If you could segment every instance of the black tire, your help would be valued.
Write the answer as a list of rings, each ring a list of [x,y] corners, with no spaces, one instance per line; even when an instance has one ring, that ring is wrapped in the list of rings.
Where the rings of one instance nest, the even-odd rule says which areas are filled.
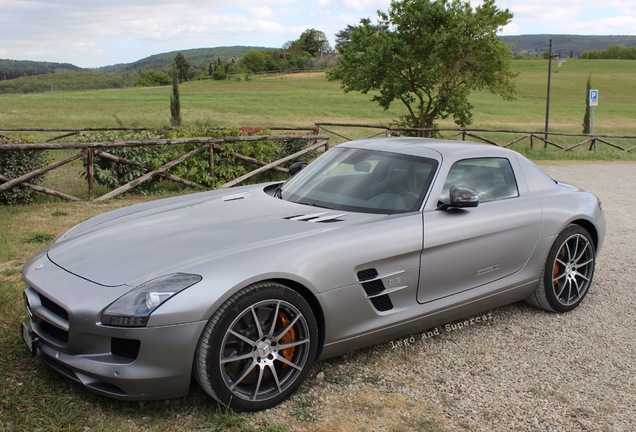
[[[580,304],[588,293],[593,278],[595,265],[595,251],[594,244],[589,233],[579,225],[570,225],[559,234],[550,251],[538,285],[534,292],[526,301],[535,306],[554,312],[567,312],[572,310]]]
[[[262,282],[250,286],[240,291],[227,300],[212,316],[203,332],[195,355],[194,374],[197,381],[206,392],[222,404],[238,411],[256,411],[271,408],[288,398],[300,385],[308,373],[315,359],[319,340],[316,320],[310,306],[300,294],[284,285],[274,282]]]

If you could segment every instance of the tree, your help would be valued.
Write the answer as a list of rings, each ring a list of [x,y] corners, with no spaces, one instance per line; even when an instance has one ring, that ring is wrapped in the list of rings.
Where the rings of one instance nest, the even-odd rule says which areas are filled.
[[[591,131],[591,113],[589,101],[589,96],[592,85],[591,82],[591,73],[588,77],[586,86],[585,105],[586,107],[583,122],[583,133],[588,135]]]
[[[309,53],[312,57],[318,57],[333,51],[324,32],[311,28],[302,33],[298,41],[297,41],[302,51]]]
[[[149,71],[141,71],[137,80],[134,85],[137,87],[145,87],[158,86],[169,85],[172,79],[165,73],[161,71],[149,70]]]
[[[289,41],[282,45],[284,59],[287,63],[288,67],[294,69],[301,69],[306,67],[311,62],[312,58],[319,58],[326,54],[331,53],[334,51],[330,45],[324,32],[312,28],[304,31],[297,40]]]
[[[408,127],[429,129],[436,127],[436,120],[452,117],[455,123],[463,127],[471,123],[473,107],[467,99],[472,91],[486,89],[508,100],[513,98],[515,90],[511,66],[512,52],[497,36],[497,31],[511,21],[512,12],[498,9],[493,0],[484,0],[481,5],[473,9],[469,2],[458,0],[397,0],[392,2],[388,13],[378,11],[378,23],[363,18],[357,26],[349,26],[337,34],[338,65],[326,74],[329,80],[340,80],[343,91],[378,92],[372,99],[387,110],[396,99],[405,105],[408,114],[402,117],[400,124]],[[431,136],[430,130],[417,135]]]
[[[178,53],[174,59],[174,63],[176,66],[178,77],[180,83],[188,80],[189,73],[191,66],[182,53]]]
[[[178,67],[175,61],[172,68],[172,92],[170,102],[171,122],[171,126],[176,127],[180,127],[182,120],[181,115],[180,104],[179,81],[179,76]]]
[[[261,50],[257,50],[253,49],[246,52],[240,61],[240,65],[245,69],[250,72],[260,72],[265,70],[266,62],[266,58],[265,53]]]

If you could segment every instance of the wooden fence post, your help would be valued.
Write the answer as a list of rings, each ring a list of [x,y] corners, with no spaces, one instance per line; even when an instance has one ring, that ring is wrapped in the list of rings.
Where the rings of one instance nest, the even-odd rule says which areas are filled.
[[[211,176],[210,185],[211,189],[215,189],[215,177],[214,156],[214,145],[211,141],[208,145],[209,170],[210,178]]]
[[[88,190],[88,194],[89,200],[93,200],[94,190],[94,167],[93,163],[94,159],[94,148],[89,148],[87,154],[87,172]]]

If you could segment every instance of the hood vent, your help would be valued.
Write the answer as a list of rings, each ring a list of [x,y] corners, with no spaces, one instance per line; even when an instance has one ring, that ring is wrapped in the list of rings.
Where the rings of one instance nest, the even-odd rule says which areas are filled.
[[[231,201],[243,199],[254,194],[256,192],[254,191],[248,191],[246,192],[242,192],[234,194],[228,195],[223,196],[222,199],[224,201]]]
[[[342,220],[341,218],[347,215],[347,213],[343,213],[337,214],[326,212],[317,213],[304,215],[296,215],[285,217],[284,219],[292,221],[298,221],[318,223],[326,223],[341,222]]]

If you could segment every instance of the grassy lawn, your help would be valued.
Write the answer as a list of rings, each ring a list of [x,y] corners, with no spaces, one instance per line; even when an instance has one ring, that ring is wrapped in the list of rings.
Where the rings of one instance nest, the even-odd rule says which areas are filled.
[[[312,126],[316,122],[349,122],[385,125],[406,112],[398,102],[388,112],[369,101],[370,95],[341,92],[338,82],[327,82],[322,72],[295,75],[255,77],[246,81],[200,81],[183,83],[180,88],[182,113],[186,125],[201,121],[220,127]],[[155,87],[17,95],[13,94],[0,94],[0,127],[117,127],[119,121],[128,126],[164,127],[169,123],[170,87]],[[599,105],[595,110],[595,133],[636,135],[636,109],[630,89],[636,88],[636,62],[615,60],[573,60],[565,61],[560,68],[553,64],[550,129],[556,132],[581,132],[585,106],[586,80],[591,74],[593,87],[599,90]],[[517,72],[517,100],[507,102],[487,92],[476,92],[471,98],[474,105],[472,127],[540,131],[544,129],[547,80],[547,60],[515,60],[513,64]],[[452,127],[452,121],[441,121],[441,126]]]

